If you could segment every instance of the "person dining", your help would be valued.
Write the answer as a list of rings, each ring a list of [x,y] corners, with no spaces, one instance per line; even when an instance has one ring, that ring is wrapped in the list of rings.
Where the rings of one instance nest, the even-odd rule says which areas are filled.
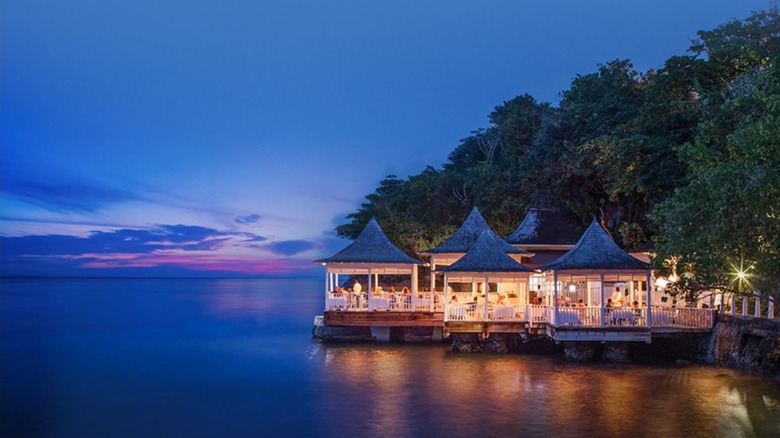
[[[613,293],[612,292],[611,300],[614,307],[618,307],[622,306],[622,302],[623,296],[620,292],[620,287],[615,287],[615,289]]]

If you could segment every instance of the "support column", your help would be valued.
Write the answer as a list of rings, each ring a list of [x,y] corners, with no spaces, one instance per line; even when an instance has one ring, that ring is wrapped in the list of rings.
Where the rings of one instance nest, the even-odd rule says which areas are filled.
[[[487,321],[489,316],[488,293],[487,289],[488,285],[488,278],[486,275],[483,289],[485,293],[484,313],[483,318],[484,321]]]
[[[416,264],[412,266],[412,274],[410,288],[411,289],[410,294],[412,298],[412,303],[413,301],[413,297],[416,296],[418,287],[418,267]],[[412,306],[412,310],[413,312],[413,308]]]
[[[435,266],[436,266],[434,261],[433,256],[431,256],[430,273],[430,290],[433,291],[435,290]],[[416,288],[414,288],[412,293],[416,293]]]
[[[744,296],[746,297],[743,297],[742,308],[742,316],[748,316],[748,297]]]
[[[445,322],[449,320],[449,300],[448,281],[448,277],[446,273],[445,272],[443,280],[444,294],[444,318],[443,318]]]
[[[372,293],[373,286],[372,285],[372,281],[373,277],[372,274],[372,270],[369,266],[368,271],[368,288],[366,294],[367,300],[368,310],[372,310],[371,300],[370,300]]]
[[[770,295],[768,298],[768,319],[774,319],[774,297]]]
[[[736,297],[734,293],[730,293],[730,311],[732,316],[736,316],[737,315],[736,308]]]
[[[602,272],[600,275],[600,292],[601,298],[600,296],[601,301],[600,322],[600,326],[603,327],[605,326],[605,305],[604,282],[604,275]]]
[[[757,317],[757,318],[761,316],[761,312],[760,301],[761,295],[760,291],[754,291],[755,297],[754,312],[754,316]]]
[[[650,328],[652,327],[652,322],[651,299],[652,296],[651,291],[652,271],[648,271],[646,278],[647,279],[646,296],[646,304],[647,302],[646,313],[647,327]]]
[[[554,271],[553,282],[553,303],[554,307],[553,318],[553,323],[557,328],[558,322],[558,280],[557,271]]]
[[[325,292],[325,308],[326,312],[328,310],[327,305],[327,300],[329,292],[329,283],[328,285],[330,273],[327,268],[327,266],[326,265]]]

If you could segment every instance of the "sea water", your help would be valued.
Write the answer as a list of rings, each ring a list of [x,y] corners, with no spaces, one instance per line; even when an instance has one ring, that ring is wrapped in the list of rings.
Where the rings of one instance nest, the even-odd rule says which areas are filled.
[[[353,344],[321,344],[311,339],[313,316],[321,314],[325,300],[320,280],[193,279],[2,279],[0,283],[0,435],[11,437],[289,437],[467,437],[474,436],[725,437],[780,436],[780,388],[773,380],[712,366],[660,367],[618,364],[571,364],[554,357],[454,353],[445,345]]]

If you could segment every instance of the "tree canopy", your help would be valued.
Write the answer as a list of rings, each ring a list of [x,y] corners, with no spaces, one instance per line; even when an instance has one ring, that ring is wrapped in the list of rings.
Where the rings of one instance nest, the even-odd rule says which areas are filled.
[[[554,207],[584,225],[599,215],[624,249],[643,249],[655,253],[654,266],[667,274],[674,259],[680,279],[671,292],[689,295],[711,288],[740,292],[759,289],[780,298],[780,32],[778,10],[760,11],[743,20],[733,20],[710,31],[699,31],[687,54],[669,57],[661,69],[637,72],[629,60],[618,59],[599,65],[595,72],[576,76],[556,107],[525,94],[501,103],[488,116],[489,126],[475,130],[457,145],[441,168],[429,167],[405,180],[389,174],[356,212],[347,215],[348,223],[337,227],[338,235],[354,239],[372,216],[377,218],[390,239],[412,256],[433,247],[452,234],[475,205],[498,234],[505,236],[515,229],[529,208]]]

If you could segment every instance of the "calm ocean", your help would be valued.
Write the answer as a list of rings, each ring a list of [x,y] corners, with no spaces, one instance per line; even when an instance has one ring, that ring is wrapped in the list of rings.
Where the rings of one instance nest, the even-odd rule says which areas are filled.
[[[323,280],[83,279],[3,280],[0,284],[0,435],[4,437],[353,437],[589,436],[610,437],[740,437],[780,435],[780,388],[772,380],[712,367],[658,367],[606,364],[573,365],[551,357],[452,353],[445,345],[324,345],[311,340],[312,319],[324,306]]]

